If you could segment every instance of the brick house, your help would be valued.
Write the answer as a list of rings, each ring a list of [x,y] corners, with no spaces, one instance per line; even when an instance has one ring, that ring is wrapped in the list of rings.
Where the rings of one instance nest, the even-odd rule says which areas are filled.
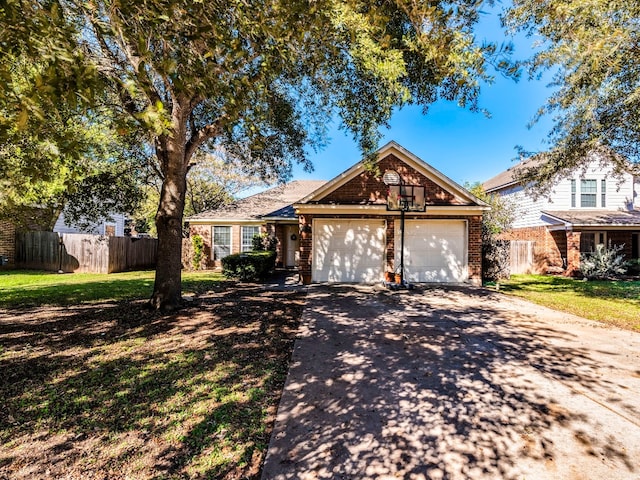
[[[530,159],[518,164],[482,184],[486,192],[501,195],[515,207],[516,213],[512,230],[503,235],[505,239],[534,241],[534,259],[533,272],[544,273],[548,271],[563,270],[568,276],[579,272],[580,256],[592,252],[597,244],[622,245],[625,256],[630,259],[640,257],[640,179],[627,172],[620,178],[614,177],[612,168],[605,162],[594,156],[585,168],[577,170],[572,174],[556,183],[546,197],[534,197],[517,179],[518,172]]]
[[[202,235],[213,266],[220,255],[242,250],[246,244],[244,227],[253,227],[252,232],[267,231],[278,239],[278,261],[283,266],[290,266],[292,256],[304,282],[335,282],[374,283],[382,280],[386,271],[397,271],[403,253],[406,279],[413,282],[481,283],[481,225],[483,212],[489,207],[462,187],[396,143],[392,141],[379,150],[375,170],[369,169],[362,160],[329,182],[307,183],[293,182],[283,187],[290,199],[307,187],[313,187],[310,191],[299,196],[278,210],[264,207],[263,202],[276,193],[272,190],[240,201],[228,207],[188,218],[190,233]],[[395,193],[415,191],[413,197],[425,207],[424,211],[409,211],[405,213],[404,249],[401,254],[400,211],[395,209]],[[388,186],[384,180],[391,171],[399,184]],[[289,242],[295,242],[296,248],[293,252]]]

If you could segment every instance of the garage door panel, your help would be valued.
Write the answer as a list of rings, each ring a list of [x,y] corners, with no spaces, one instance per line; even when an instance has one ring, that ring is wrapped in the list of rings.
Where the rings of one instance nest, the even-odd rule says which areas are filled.
[[[383,272],[385,244],[385,226],[383,221],[326,219],[328,220],[316,220],[314,226],[313,280],[320,282],[357,282],[370,283],[380,281]]]
[[[468,279],[468,273],[466,246],[466,223],[462,221],[437,221],[433,220],[415,221],[408,220],[405,224],[405,242],[404,255],[405,279],[414,282],[436,282],[441,283],[462,282]],[[401,243],[400,222],[397,222],[395,239],[396,249],[396,265],[400,265],[400,247]]]

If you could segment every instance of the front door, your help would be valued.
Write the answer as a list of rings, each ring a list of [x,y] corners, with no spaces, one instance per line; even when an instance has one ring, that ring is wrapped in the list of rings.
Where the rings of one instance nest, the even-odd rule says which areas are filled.
[[[285,226],[286,251],[285,256],[285,267],[290,268],[297,267],[299,258],[299,227],[296,223],[296,225],[289,225]]]

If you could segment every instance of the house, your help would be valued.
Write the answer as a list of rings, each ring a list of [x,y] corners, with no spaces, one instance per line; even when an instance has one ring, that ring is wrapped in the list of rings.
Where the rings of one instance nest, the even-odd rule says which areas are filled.
[[[403,259],[405,279],[414,282],[481,283],[481,225],[483,212],[489,207],[465,189],[396,143],[390,142],[378,151],[374,169],[362,160],[329,182],[294,182],[240,201],[227,207],[188,218],[191,233],[203,235],[213,263],[226,254],[248,248],[248,241],[257,231],[267,231],[278,239],[278,261],[283,266],[297,265],[303,282],[351,282],[374,283],[382,280],[386,271],[397,271]],[[282,201],[275,210],[271,201],[276,198]]]
[[[15,253],[16,249],[15,240],[16,231],[13,223],[7,220],[0,220],[0,268],[5,267],[12,267],[15,263]]]
[[[613,175],[613,168],[603,159],[593,154],[585,167],[580,169],[553,185],[548,196],[535,197],[518,179],[518,172],[536,159],[527,159],[482,184],[486,192],[501,195],[516,209],[515,221],[511,230],[504,235],[505,239],[534,241],[534,260],[533,271],[540,273],[563,269],[569,276],[579,271],[580,255],[594,251],[596,244],[613,245],[622,245],[626,258],[638,258],[640,254],[639,238],[640,234],[640,179],[627,172],[620,178]]]
[[[64,216],[64,213],[61,213],[56,222],[53,231],[60,234],[77,233],[111,236],[125,236],[125,226],[126,216],[121,213],[110,214],[109,218],[104,218],[96,222],[92,222],[85,226],[80,227],[67,221]]]
[[[239,200],[215,210],[205,212],[191,216],[186,219],[189,226],[190,235],[200,235],[203,239],[209,267],[220,267],[220,260],[226,255],[252,250],[252,238],[257,234],[267,233],[277,239],[276,247],[277,255],[276,263],[278,267],[295,268],[298,264],[299,236],[298,218],[293,209],[293,203],[311,193],[326,182],[307,180],[305,181],[294,181]]]

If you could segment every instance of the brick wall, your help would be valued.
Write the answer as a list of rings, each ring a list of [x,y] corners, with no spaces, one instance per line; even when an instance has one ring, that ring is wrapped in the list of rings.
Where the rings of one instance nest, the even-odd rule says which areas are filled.
[[[622,251],[627,259],[632,259],[632,233],[634,232],[628,231],[607,231],[607,244],[613,246],[619,246],[623,245],[623,249]]]
[[[5,221],[0,221],[0,256],[8,256],[8,265],[5,267],[12,267],[15,263],[15,227],[11,222]]]
[[[299,216],[300,233],[299,250],[299,270],[302,283],[307,284],[311,283],[312,267],[312,243],[313,245],[311,225],[312,226],[313,215],[306,214]]]
[[[381,178],[377,178],[371,173],[365,172],[340,187],[322,199],[319,203],[359,204],[370,203],[386,204],[388,186],[384,184]],[[381,175],[388,170],[395,170],[400,174],[405,184],[424,185],[427,205],[451,205],[460,204],[453,195],[447,192],[423,175],[410,168],[403,162],[393,155],[389,155],[378,162],[377,166]]]
[[[468,257],[469,279],[476,285],[482,285],[482,216],[481,215],[468,218]]]

